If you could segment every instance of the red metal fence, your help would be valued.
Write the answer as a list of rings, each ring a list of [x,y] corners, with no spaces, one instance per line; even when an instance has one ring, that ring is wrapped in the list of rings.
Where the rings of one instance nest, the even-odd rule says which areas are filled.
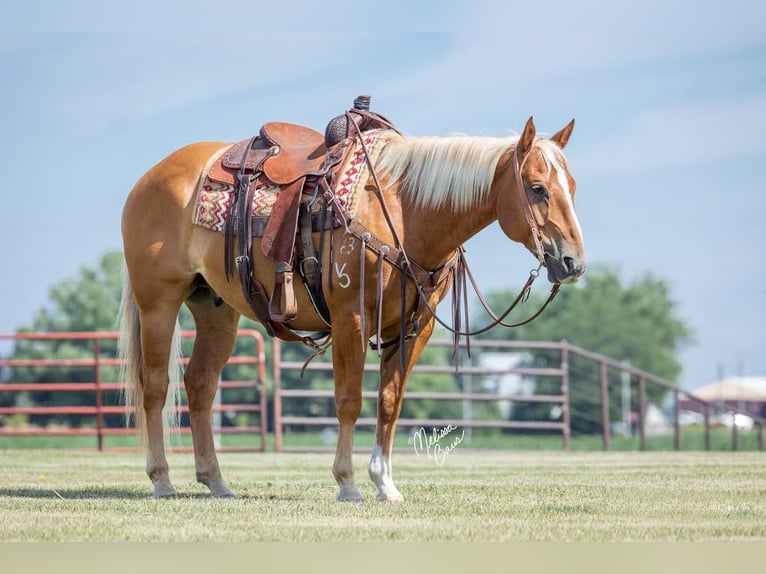
[[[443,427],[451,425],[461,428],[484,428],[542,430],[555,431],[561,434],[563,447],[569,449],[570,431],[567,386],[566,355],[564,351],[558,367],[524,367],[502,370],[464,364],[459,366],[417,364],[413,370],[413,374],[422,373],[479,376],[498,374],[513,374],[530,377],[559,377],[561,381],[560,393],[514,396],[488,392],[431,392],[408,390],[405,397],[408,402],[426,400],[474,402],[519,401],[526,403],[545,403],[562,407],[561,420],[535,421],[507,420],[499,419],[487,420],[463,418],[399,419],[398,428],[415,427]],[[335,417],[309,416],[299,416],[284,414],[283,399],[321,399],[332,400],[334,396],[333,390],[311,390],[299,388],[283,388],[283,371],[300,371],[304,364],[299,361],[285,361],[281,359],[281,343],[276,340],[273,348],[274,416],[274,442],[276,450],[309,450],[304,447],[287,447],[283,445],[284,428],[295,424],[306,427],[327,427],[337,424]],[[507,350],[530,349],[561,350],[560,343],[540,342],[495,342],[474,340],[471,347],[477,350],[493,348]],[[318,358],[305,367],[306,372],[332,372],[332,364],[326,359]],[[357,427],[376,427],[376,417],[364,417],[357,420]],[[429,347],[452,347],[452,341],[431,340]],[[377,400],[377,391],[366,390],[362,392],[362,399]],[[379,366],[374,363],[366,363],[365,372],[377,372]]]
[[[558,342],[473,340],[470,345],[477,354],[489,350],[511,353],[522,351],[554,351],[557,356],[554,367],[517,367],[500,370],[462,363],[456,370],[454,366],[417,364],[412,373],[424,373],[486,376],[512,374],[524,377],[553,377],[559,380],[559,392],[551,394],[506,395],[488,392],[424,392],[407,390],[406,401],[428,400],[476,402],[507,401],[518,403],[543,403],[560,406],[560,417],[556,420],[480,420],[463,418],[425,419],[400,419],[398,427],[443,427],[451,425],[461,428],[486,428],[553,431],[561,434],[563,449],[569,450],[571,438],[571,400],[572,358],[578,357],[592,363],[597,374],[585,383],[598,387],[597,416],[600,420],[603,449],[609,450],[613,422],[610,417],[610,391],[623,377],[627,377],[629,394],[637,394],[636,432],[639,450],[647,450],[647,385],[656,385],[673,394],[672,431],[672,445],[675,450],[681,450],[681,426],[679,422],[679,398],[682,396],[698,404],[704,415],[704,448],[711,450],[711,415],[722,405],[699,398],[668,381],[610,358],[562,341]],[[322,428],[333,427],[338,423],[333,416],[298,416],[285,414],[284,399],[318,399],[333,400],[333,391],[283,387],[283,372],[303,369],[303,362],[281,360],[281,342],[275,340],[273,352],[274,416],[275,450],[319,450],[312,448],[283,446],[284,429],[293,425]],[[332,372],[332,364],[326,359],[319,358],[306,367],[307,372]],[[754,420],[759,450],[763,450],[764,418],[750,415]],[[732,424],[732,450],[739,449],[739,431],[736,424]],[[363,416],[357,422],[357,426],[374,427],[377,419]],[[375,400],[378,392],[366,389],[362,394],[362,399]],[[429,346],[451,347],[452,343],[448,341],[431,340]],[[378,364],[369,363],[365,365],[365,372],[377,372]],[[745,411],[728,406],[729,417]]]
[[[122,385],[114,375],[121,364],[114,351],[118,334],[114,332],[64,332],[60,333],[32,333],[0,334],[0,340],[40,342],[44,344],[82,342],[89,343],[89,356],[70,358],[59,356],[37,359],[0,359],[0,372],[6,373],[7,379],[0,387],[0,392],[15,394],[21,393],[34,394],[47,392],[68,393],[87,398],[77,398],[75,402],[85,400],[91,404],[43,406],[33,404],[0,407],[0,416],[43,417],[47,418],[65,415],[78,415],[82,420],[81,426],[55,425],[18,427],[13,425],[0,426],[0,436],[82,436],[95,437],[97,450],[113,450],[105,445],[105,437],[134,434],[136,429],[127,428],[124,423],[126,412],[125,406],[117,401]],[[219,420],[213,430],[215,435],[242,434],[257,435],[259,444],[245,444],[234,447],[221,445],[218,450],[266,450],[267,434],[267,417],[265,383],[265,358],[263,338],[259,332],[251,329],[240,329],[237,340],[248,339],[253,341],[255,350],[242,355],[233,355],[227,365],[254,365],[257,373],[253,380],[222,380],[219,386],[220,396],[213,408],[214,420],[225,414],[251,414],[259,420],[256,424],[238,425],[225,425]],[[46,382],[17,382],[24,369],[63,369],[61,379],[70,379],[74,370],[79,371],[79,381],[61,380]],[[249,389],[255,391],[256,399],[246,403],[225,401],[228,389]],[[178,407],[179,414],[189,413],[181,384],[183,404]],[[178,434],[189,435],[191,430],[187,423],[176,430]],[[195,331],[181,331],[183,340],[195,338]],[[110,415],[124,424],[108,425],[105,421]],[[113,377],[105,377],[105,371],[110,368]],[[188,358],[183,357],[182,364],[188,364]],[[108,395],[112,401],[104,400]]]
[[[510,420],[506,418],[400,418],[400,428],[454,426],[470,429],[477,428],[510,429],[561,433],[563,449],[570,449],[572,386],[573,376],[582,384],[583,375],[573,371],[572,360],[587,360],[595,374],[583,382],[591,388],[599,388],[590,415],[599,418],[604,451],[609,449],[611,440],[610,391],[621,382],[635,398],[635,424],[639,450],[647,449],[647,388],[657,386],[672,393],[672,446],[677,450],[681,449],[680,398],[697,403],[704,417],[704,448],[711,449],[711,416],[722,405],[701,399],[656,376],[565,342],[501,341],[474,340],[471,347],[479,354],[483,351],[514,353],[522,350],[548,354],[548,365],[498,369],[473,365],[465,361],[459,366],[418,364],[413,373],[449,374],[458,377],[465,377],[512,374],[558,381],[550,394],[507,394],[463,388],[461,392],[437,392],[409,390],[406,396],[408,402],[425,400],[460,401],[466,405],[503,401],[548,405],[558,410],[559,416],[545,420]],[[95,437],[98,450],[113,448],[105,444],[105,437],[134,433],[123,425],[107,424],[107,418],[123,417],[126,409],[114,399],[122,385],[113,375],[120,362],[114,356],[114,343],[117,333],[20,333],[0,336],[0,340],[52,342],[90,342],[88,356],[35,359],[0,359],[0,395],[26,393],[63,392],[92,396],[90,404],[42,406],[31,403],[0,407],[0,417],[47,417],[74,415],[88,420],[78,426],[28,426],[0,425],[0,436],[37,436],[54,435]],[[227,365],[252,365],[257,369],[253,380],[223,380],[220,385],[223,397],[232,389],[255,390],[255,399],[251,401],[221,401],[213,407],[215,419],[218,415],[256,418],[257,422],[230,421],[226,424],[214,421],[214,432],[219,435],[257,435],[259,444],[253,445],[248,437],[241,444],[222,446],[219,450],[266,450],[268,433],[264,340],[258,331],[243,329],[238,332],[240,340],[253,340],[254,352],[234,354]],[[329,407],[324,415],[291,414],[284,402],[323,401],[332,407],[333,393],[331,389],[307,389],[305,384],[286,385],[286,373],[300,371],[304,362],[282,360],[283,344],[274,339],[272,359],[274,448],[278,451],[289,450],[283,440],[285,431],[291,427],[312,428],[335,427],[337,422]],[[22,369],[63,368],[89,370],[91,376],[77,381],[22,382],[14,378]],[[306,366],[307,373],[332,373],[332,363],[320,358]],[[764,418],[749,414],[755,422],[759,450],[763,450]],[[740,438],[737,424],[731,424],[731,449],[738,450]],[[362,417],[357,424],[362,427],[375,427],[375,417]],[[373,401],[378,397],[376,390],[363,390],[364,400]],[[428,347],[452,346],[450,342],[433,340]],[[194,331],[183,331],[182,336],[188,340],[195,336]],[[743,410],[727,406],[731,417]],[[189,425],[180,427],[179,434],[190,434]],[[366,372],[376,372],[379,366],[369,363]],[[110,368],[113,380],[106,380],[104,370]],[[189,408],[183,405],[179,411],[186,414]]]
[[[573,345],[563,341],[561,346],[569,349],[570,354],[579,356],[597,363],[599,367],[600,402],[603,431],[603,450],[609,450],[610,436],[607,431],[609,424],[609,386],[617,383],[615,378],[609,379],[609,373],[626,374],[629,378],[631,386],[636,385],[638,396],[638,414],[636,421],[638,427],[639,449],[646,450],[647,435],[646,427],[647,402],[646,397],[648,384],[659,386],[672,394],[672,419],[673,446],[674,450],[680,450],[681,431],[679,406],[681,397],[685,397],[689,402],[698,404],[703,416],[705,450],[711,450],[711,415],[725,405],[731,420],[732,441],[731,446],[732,450],[737,450],[739,446],[739,431],[734,417],[738,414],[747,414],[753,419],[757,434],[758,450],[764,450],[763,432],[766,419],[747,413],[742,409],[712,401],[704,400],[664,379],[610,358]]]

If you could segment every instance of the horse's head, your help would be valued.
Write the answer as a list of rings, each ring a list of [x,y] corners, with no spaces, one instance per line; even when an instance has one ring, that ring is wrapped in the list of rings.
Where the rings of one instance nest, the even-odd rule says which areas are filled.
[[[534,124],[531,116],[512,153],[508,154],[498,170],[497,213],[499,224],[508,237],[523,244],[539,257],[543,258],[548,271],[548,278],[553,283],[573,283],[585,272],[586,260],[582,234],[574,208],[575,181],[569,172],[563,149],[568,141],[574,126],[574,120],[548,140],[537,138]],[[518,181],[523,182],[523,194],[518,193]],[[534,228],[539,231],[539,247],[535,237]]]

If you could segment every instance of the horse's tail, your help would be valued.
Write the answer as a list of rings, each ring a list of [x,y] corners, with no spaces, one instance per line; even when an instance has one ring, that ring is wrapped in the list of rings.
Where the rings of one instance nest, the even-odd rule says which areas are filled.
[[[129,276],[124,269],[122,295],[119,313],[119,327],[118,356],[120,360],[120,379],[123,383],[123,390],[126,409],[126,425],[130,424],[132,411],[133,420],[144,444],[146,443],[145,411],[143,407],[142,372],[141,328],[138,310]],[[166,443],[171,431],[179,427],[180,423],[177,407],[180,403],[180,391],[181,341],[179,325],[177,321],[173,336],[169,364],[169,382],[168,395],[163,412],[163,425]]]

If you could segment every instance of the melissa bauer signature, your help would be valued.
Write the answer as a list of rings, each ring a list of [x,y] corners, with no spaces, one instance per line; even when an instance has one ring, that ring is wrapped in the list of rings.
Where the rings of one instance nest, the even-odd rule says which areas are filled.
[[[458,430],[457,426],[449,424],[440,430],[434,427],[430,436],[423,426],[419,428],[408,441],[414,448],[415,452],[418,456],[423,452],[438,465],[444,464],[448,455],[464,440],[464,430],[452,436],[449,444],[443,445],[439,442],[446,438],[454,431]]]

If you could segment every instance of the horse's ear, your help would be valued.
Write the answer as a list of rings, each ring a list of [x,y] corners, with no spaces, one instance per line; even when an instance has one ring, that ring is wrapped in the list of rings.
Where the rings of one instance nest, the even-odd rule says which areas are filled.
[[[564,128],[552,136],[550,139],[557,144],[560,148],[564,148],[568,142],[572,133],[574,127],[575,121],[573,118]]]
[[[526,123],[519,141],[519,151],[522,157],[526,155],[532,147],[536,134],[536,130],[532,116],[530,116]]]

